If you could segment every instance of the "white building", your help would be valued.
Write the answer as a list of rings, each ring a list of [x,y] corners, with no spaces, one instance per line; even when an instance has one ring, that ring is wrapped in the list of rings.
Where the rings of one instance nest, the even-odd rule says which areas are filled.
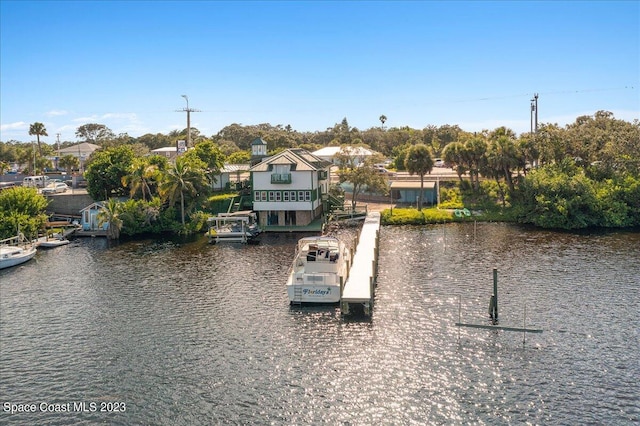
[[[152,154],[157,155],[163,156],[167,158],[169,162],[174,163],[177,157],[178,153],[177,147],[175,146],[166,146],[168,147],[163,147],[155,149],[150,151]]]
[[[328,192],[330,180],[330,169],[332,164],[302,149],[288,149],[278,154],[264,159],[250,169],[253,198],[253,210],[258,213],[259,222],[261,226],[306,226],[323,214],[323,198]]]
[[[336,155],[341,152],[346,155],[353,158],[354,162],[353,167],[363,163],[368,158],[374,155],[375,152],[363,147],[358,146],[354,147],[344,145],[346,146],[331,146],[325,147],[313,152],[312,154],[326,161],[329,161],[336,165],[340,165]]]
[[[218,175],[214,175],[215,182],[212,182],[212,190],[222,191],[228,189],[227,186],[233,183],[242,183],[242,175],[249,171],[250,165],[248,164],[224,164]]]
[[[63,157],[66,155],[72,155],[79,159],[79,170],[83,172],[86,161],[91,155],[95,151],[101,148],[99,145],[84,142],[82,143],[58,150],[59,158]]]

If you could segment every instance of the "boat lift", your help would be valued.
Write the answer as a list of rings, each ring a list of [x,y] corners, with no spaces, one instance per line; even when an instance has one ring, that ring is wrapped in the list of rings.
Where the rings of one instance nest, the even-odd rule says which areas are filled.
[[[492,323],[491,325],[485,324],[462,323],[461,318],[461,295],[459,299],[459,318],[455,326],[460,327],[508,331],[523,332],[523,345],[526,341],[526,333],[542,333],[543,329],[537,329],[527,328],[526,323],[526,305],[524,309],[523,327],[499,326],[498,323],[498,302],[497,269],[493,268],[493,294],[490,299],[489,308],[489,313]],[[458,330],[458,340],[460,337],[460,333]]]
[[[247,243],[257,237],[261,231],[257,224],[257,215],[251,211],[239,211],[231,213],[220,213],[216,216],[206,219],[209,226],[207,234],[210,243],[215,243],[223,241]]]

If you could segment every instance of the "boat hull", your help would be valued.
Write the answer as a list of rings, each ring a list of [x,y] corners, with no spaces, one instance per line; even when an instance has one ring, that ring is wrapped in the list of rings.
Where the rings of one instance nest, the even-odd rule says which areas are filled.
[[[71,241],[64,237],[60,234],[56,234],[53,236],[44,236],[37,239],[34,243],[37,248],[53,248],[69,244]]]
[[[69,244],[70,242],[69,240],[63,239],[48,239],[50,240],[39,241],[38,243],[38,247],[41,248],[53,248]]]
[[[23,248],[14,246],[7,246],[3,247],[0,247],[0,269],[3,269],[19,265],[26,262],[34,257],[36,253],[36,248],[34,247]]]
[[[300,284],[296,285],[289,285],[287,289],[289,299],[291,303],[339,303],[341,296],[341,290],[339,285],[319,285]]]
[[[318,236],[319,237],[306,237],[299,240],[294,260],[289,272],[287,283],[287,292],[290,303],[294,304],[303,303],[340,303],[342,288],[348,274],[348,266],[350,262],[350,254],[344,243],[335,238]]]

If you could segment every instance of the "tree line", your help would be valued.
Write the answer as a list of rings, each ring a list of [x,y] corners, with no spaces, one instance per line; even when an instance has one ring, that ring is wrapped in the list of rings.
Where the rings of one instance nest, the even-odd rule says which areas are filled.
[[[480,132],[466,132],[457,125],[427,126],[422,129],[403,127],[384,128],[384,123],[387,119],[383,114],[380,118],[381,126],[362,130],[349,125],[347,118],[322,131],[308,132],[295,131],[291,126],[264,124],[250,125],[230,124],[212,136],[205,136],[196,128],[191,128],[191,140],[194,145],[201,141],[208,140],[216,144],[228,162],[246,161],[250,152],[250,143],[259,137],[266,141],[272,152],[295,147],[312,151],[326,146],[353,145],[363,145],[389,158],[397,159],[395,165],[399,170],[404,168],[402,154],[410,146],[422,143],[428,146],[436,157],[444,157],[447,146],[454,143],[471,145],[470,141],[490,142],[497,134],[513,142],[521,163],[558,163],[564,158],[575,158],[587,164],[598,161],[605,164],[637,168],[639,123],[636,119],[633,123],[615,119],[612,113],[600,110],[592,116],[580,116],[572,123],[563,127],[556,124],[542,123],[536,133],[523,133],[517,136],[513,130],[504,127]],[[80,126],[76,131],[77,141],[64,141],[59,144],[43,144],[40,137],[49,136],[43,123],[32,123],[28,134],[37,138],[36,164],[40,157],[54,157],[57,148],[64,148],[80,142],[89,142],[105,148],[130,144],[136,152],[143,154],[155,149],[176,145],[177,140],[186,140],[187,129],[173,131],[166,134],[158,133],[132,137],[125,133],[116,135],[104,124],[90,123]],[[31,142],[12,141],[0,142],[0,162],[6,164],[19,163],[32,168],[34,154]]]
[[[441,158],[458,172],[461,193],[465,194],[466,202],[473,203],[486,194],[500,201],[503,208],[510,207],[518,221],[544,227],[575,228],[594,226],[636,226],[640,224],[640,125],[637,119],[632,123],[616,119],[611,112],[599,111],[592,116],[582,116],[563,128],[555,124],[542,124],[537,132],[518,135],[506,126],[480,132],[465,132],[457,126],[429,126],[423,129],[399,128],[383,128],[387,117],[381,116],[381,126],[363,131],[350,126],[346,118],[321,132],[298,132],[287,126],[265,124],[245,126],[233,124],[206,138],[195,128],[190,129],[194,147],[171,165],[165,157],[148,155],[152,148],[174,145],[177,140],[186,139],[186,130],[134,138],[124,134],[116,135],[102,124],[87,124],[78,128],[76,135],[79,139],[102,146],[87,160],[85,176],[88,182],[88,191],[95,200],[107,200],[113,197],[128,196],[136,207],[130,209],[142,225],[141,232],[166,228],[185,228],[210,194],[211,183],[224,163],[247,163],[250,155],[250,143],[258,136],[266,141],[272,154],[289,147],[300,147],[311,151],[326,146],[365,146],[390,159],[395,168],[419,175],[421,180],[432,171],[435,158]],[[38,139],[46,134],[46,127],[34,122],[29,133],[36,136],[39,144],[14,142],[0,143],[0,162],[42,165],[54,148]],[[372,171],[370,162],[365,168],[343,167],[340,172],[340,181],[360,182],[362,188],[384,191],[383,181]]]

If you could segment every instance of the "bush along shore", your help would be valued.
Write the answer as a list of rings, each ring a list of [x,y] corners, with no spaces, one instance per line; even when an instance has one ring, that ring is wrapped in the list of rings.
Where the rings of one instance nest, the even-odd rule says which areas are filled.
[[[604,176],[596,174],[598,170],[584,170],[567,161],[560,164],[542,167],[517,178],[518,184],[512,189],[506,188],[504,182],[488,180],[482,181],[477,189],[472,188],[467,181],[445,184],[440,190],[441,203],[437,207],[421,208],[396,208],[383,210],[381,216],[384,225],[419,225],[433,223],[476,221],[489,221],[512,222],[541,228],[562,230],[634,228],[640,227],[640,177],[633,173],[612,173]]]

